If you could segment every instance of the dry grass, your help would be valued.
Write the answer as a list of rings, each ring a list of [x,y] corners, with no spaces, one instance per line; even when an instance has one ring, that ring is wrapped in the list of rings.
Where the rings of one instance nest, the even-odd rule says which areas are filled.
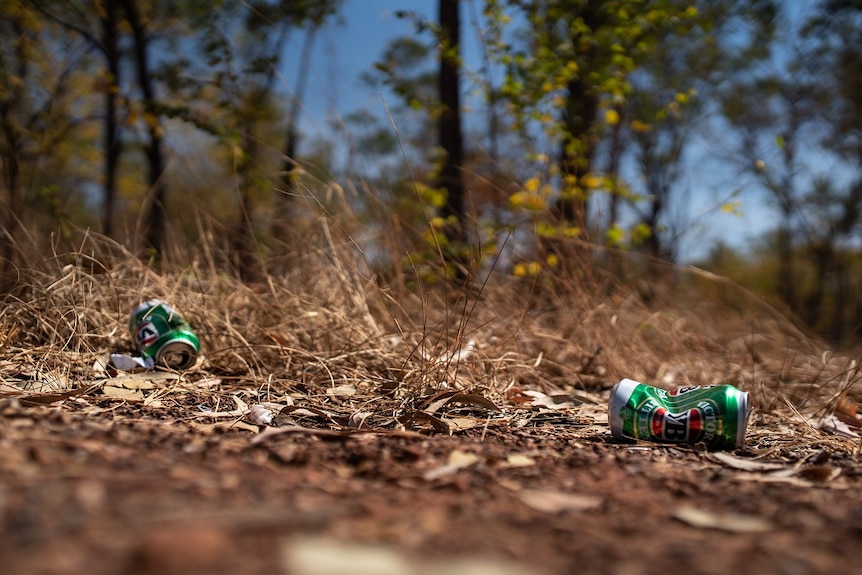
[[[751,429],[773,434],[775,419],[798,422],[808,437],[820,435],[803,421],[832,411],[839,397],[860,402],[859,370],[852,358],[835,356],[763,302],[726,280],[693,270],[670,268],[673,281],[660,284],[573,280],[560,275],[523,279],[496,272],[482,285],[462,289],[449,286],[384,285],[369,274],[353,242],[330,229],[324,219],[315,233],[322,239],[294,255],[293,265],[252,285],[240,281],[217,262],[225,260],[211,245],[169,257],[157,271],[118,245],[100,237],[85,234],[76,250],[56,254],[21,271],[23,291],[6,297],[0,315],[0,391],[10,399],[50,404],[64,399],[97,404],[116,374],[102,365],[105,354],[132,350],[126,324],[129,310],[139,302],[156,296],[169,302],[185,316],[202,341],[202,358],[193,370],[173,377],[170,389],[139,389],[144,396],[116,402],[149,408],[142,416],[211,422],[223,415],[232,426],[252,403],[285,408],[280,417],[285,421],[332,428],[411,428],[453,432],[476,425],[514,419],[524,414],[524,391],[538,391],[570,405],[588,405],[597,413],[607,401],[607,390],[623,376],[662,386],[729,383],[750,392],[757,412]],[[462,407],[442,414],[439,409],[448,399]]]

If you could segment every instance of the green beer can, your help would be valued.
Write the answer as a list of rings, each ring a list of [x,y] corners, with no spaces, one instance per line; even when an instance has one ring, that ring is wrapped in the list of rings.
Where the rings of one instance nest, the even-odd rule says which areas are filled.
[[[612,390],[609,405],[609,422],[612,435],[618,439],[637,439],[663,443],[704,443],[711,449],[732,449],[743,445],[748,418],[748,406],[749,394],[730,385],[698,386],[683,387],[675,390],[668,390],[639,383],[630,379],[622,379]]]
[[[137,305],[132,311],[129,320],[129,329],[133,341],[147,363],[177,370],[186,370],[195,364],[199,351],[199,340],[186,321],[168,304],[156,298]]]

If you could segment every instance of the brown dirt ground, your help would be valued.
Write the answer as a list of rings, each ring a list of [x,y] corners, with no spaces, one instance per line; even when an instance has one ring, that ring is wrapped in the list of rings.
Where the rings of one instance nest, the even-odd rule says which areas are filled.
[[[177,410],[108,398],[93,391],[42,406],[52,397],[6,398],[0,412],[0,556],[5,574],[151,574],[278,573],[304,575],[339,573],[615,573],[860,573],[858,546],[862,533],[862,465],[854,443],[823,435],[790,418],[753,414],[747,443],[730,458],[693,446],[630,445],[611,440],[603,406],[588,402],[555,410],[532,410],[527,418],[485,417],[486,424],[451,435],[418,431],[334,431],[323,426],[288,424],[278,433],[260,434],[257,427],[235,420],[203,423],[194,416],[179,417]]]

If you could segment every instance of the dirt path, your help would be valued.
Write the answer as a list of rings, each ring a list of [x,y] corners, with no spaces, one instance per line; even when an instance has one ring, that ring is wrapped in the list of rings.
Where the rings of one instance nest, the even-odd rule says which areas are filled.
[[[260,435],[252,425],[202,424],[167,411],[119,401],[104,405],[100,411],[83,410],[74,398],[45,407],[7,398],[0,409],[0,556],[5,574],[285,574],[292,575],[417,573],[421,574],[706,573],[862,573],[858,547],[862,534],[862,465],[852,442],[830,437],[784,419],[754,414],[746,447],[732,454],[710,453],[697,448],[615,444],[598,408],[574,408],[533,418],[527,426],[491,425],[449,435],[410,431],[340,433],[322,429],[290,427],[275,435]]]

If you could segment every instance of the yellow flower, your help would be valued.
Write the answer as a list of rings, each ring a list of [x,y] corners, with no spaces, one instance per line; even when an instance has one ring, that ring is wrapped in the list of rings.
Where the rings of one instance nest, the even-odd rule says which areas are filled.
[[[442,217],[438,216],[432,218],[430,222],[431,227],[436,230],[443,229],[446,225],[446,220]]]
[[[513,266],[513,274],[517,277],[525,277],[527,274],[527,270],[526,266],[522,263],[518,263]]]
[[[582,179],[583,186],[589,190],[593,190],[598,188],[602,186],[603,182],[603,178],[595,173],[590,173],[585,175]]]

